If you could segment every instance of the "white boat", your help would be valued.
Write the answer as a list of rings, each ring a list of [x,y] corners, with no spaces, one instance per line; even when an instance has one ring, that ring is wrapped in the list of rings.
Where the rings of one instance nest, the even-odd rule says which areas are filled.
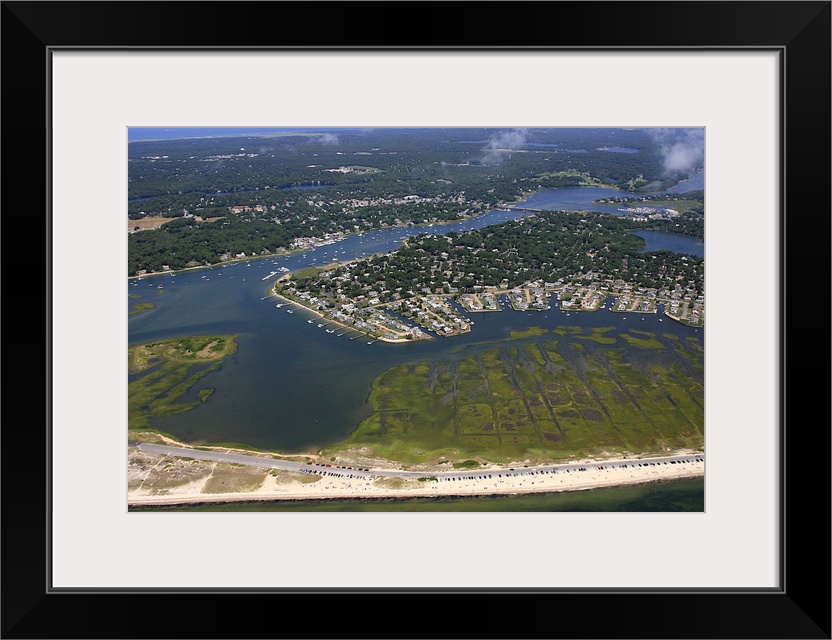
[[[287,313],[293,313],[293,310],[289,309],[288,311],[287,309]]]

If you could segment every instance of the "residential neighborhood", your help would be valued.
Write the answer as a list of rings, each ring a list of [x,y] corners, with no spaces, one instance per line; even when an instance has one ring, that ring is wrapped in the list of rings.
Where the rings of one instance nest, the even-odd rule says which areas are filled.
[[[693,326],[704,326],[704,299],[701,260],[667,253],[645,254],[623,252],[613,244],[630,242],[631,236],[616,230],[616,220],[609,221],[610,229],[581,215],[550,211],[490,229],[443,236],[424,234],[408,240],[398,251],[323,267],[302,275],[287,274],[276,282],[275,293],[346,327],[362,332],[374,339],[396,342],[458,336],[471,330],[473,314],[504,311],[539,312],[555,308],[567,313],[606,310],[617,313],[644,314],[662,313],[671,320]],[[306,239],[297,239],[295,246],[306,246]]]

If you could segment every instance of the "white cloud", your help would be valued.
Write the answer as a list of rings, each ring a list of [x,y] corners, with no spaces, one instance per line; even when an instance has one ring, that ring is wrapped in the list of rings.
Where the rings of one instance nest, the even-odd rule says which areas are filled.
[[[527,129],[515,129],[513,130],[504,132],[497,136],[490,139],[486,148],[486,153],[480,161],[485,164],[497,164],[503,161],[506,155],[504,150],[512,150],[517,149],[525,145],[527,138]]]
[[[665,174],[685,173],[696,167],[701,166],[704,160],[704,129],[656,129],[651,131],[654,138],[659,144],[663,158]]]

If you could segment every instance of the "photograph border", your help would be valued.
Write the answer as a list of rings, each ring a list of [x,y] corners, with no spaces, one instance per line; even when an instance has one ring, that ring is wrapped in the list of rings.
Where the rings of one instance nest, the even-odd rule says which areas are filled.
[[[135,608],[163,610],[166,595],[193,595],[200,605],[226,607],[238,638],[272,633],[275,622],[258,615],[244,616],[253,601],[235,595],[286,597],[374,595],[367,607],[391,607],[391,596],[470,595],[481,598],[520,594],[552,609],[572,612],[567,621],[455,621],[445,627],[442,614],[458,612],[459,602],[431,597],[432,620],[415,629],[417,637],[478,637],[567,637],[830,638],[829,539],[829,435],[825,420],[813,446],[825,459],[807,465],[799,442],[787,449],[786,359],[787,311],[799,312],[802,301],[817,295],[817,282],[807,282],[812,257],[822,257],[828,270],[828,206],[821,206],[823,219],[811,218],[812,237],[823,237],[821,248],[796,245],[802,214],[818,210],[817,194],[830,194],[829,132],[830,110],[830,2],[817,2],[481,3],[470,22],[436,25],[429,10],[414,18],[409,32],[421,32],[422,43],[392,46],[364,23],[375,9],[361,3],[332,3],[316,33],[281,33],[282,46],[274,46],[275,36],[256,24],[264,5],[280,4],[285,13],[300,16],[310,7],[299,3],[234,3],[234,19],[220,35],[214,23],[232,3],[206,3],[213,9],[195,17],[187,3],[80,3],[4,2],[2,8],[3,81],[7,98],[3,109],[6,185],[27,185],[25,193],[3,193],[9,212],[17,205],[31,212],[36,194],[43,197],[44,279],[47,290],[45,316],[45,429],[5,429],[2,462],[2,638],[102,637],[225,637],[215,619],[190,617],[165,628],[149,617],[130,615]],[[51,54],[61,50],[121,50],[134,48],[185,51],[273,49],[286,50],[563,50],[769,50],[781,53],[780,288],[780,491],[780,589],[650,591],[644,590],[448,589],[202,589],[54,590],[50,579],[51,486],[51,370],[52,288],[49,259],[51,252]],[[582,26],[554,36],[535,25],[524,24],[517,8],[556,11],[560,20]],[[24,495],[16,491],[22,449],[43,451],[43,480],[33,480]],[[41,308],[41,286],[6,280],[6,296],[33,309]],[[7,217],[7,248],[13,257],[35,262],[18,246],[22,233],[32,234],[31,219],[22,224]],[[788,369],[794,399],[816,382],[800,364]],[[325,600],[332,621],[354,612],[355,599],[334,597]],[[108,617],[92,615],[106,601],[125,614],[124,629],[107,628]],[[401,635],[380,623],[366,622],[357,637],[394,637]],[[788,501],[808,492],[824,516],[796,508],[787,511]],[[26,397],[26,382],[16,368],[8,397]],[[801,261],[797,269],[785,270],[788,242]],[[788,175],[813,188],[786,190]],[[309,634],[288,622],[289,636]],[[394,601],[403,610],[417,601],[407,598]],[[490,42],[463,42],[485,32]],[[649,629],[638,618],[637,610],[647,611]],[[667,27],[682,21],[686,27],[680,34]],[[355,26],[345,45],[344,28]],[[333,636],[355,637],[339,628]],[[464,27],[468,37],[453,32]],[[14,324],[32,318],[14,317]]]

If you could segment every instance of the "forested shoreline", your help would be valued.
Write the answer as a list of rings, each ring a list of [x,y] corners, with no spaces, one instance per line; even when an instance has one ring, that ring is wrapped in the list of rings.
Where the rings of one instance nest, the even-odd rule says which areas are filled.
[[[435,224],[469,218],[542,189],[583,186],[605,186],[619,189],[624,194],[643,194],[665,189],[686,176],[682,172],[667,174],[660,145],[647,130],[605,129],[536,129],[519,131],[464,129],[395,129],[353,130],[316,134],[251,135],[242,137],[132,142],[128,149],[128,198],[128,217],[133,220],[154,216],[172,219],[158,228],[128,234],[128,275],[215,264],[242,256],[270,255],[290,249],[298,238],[321,238],[401,225]],[[685,226],[672,230],[695,236],[701,228]],[[629,148],[633,153],[609,152],[612,142],[616,148]]]

